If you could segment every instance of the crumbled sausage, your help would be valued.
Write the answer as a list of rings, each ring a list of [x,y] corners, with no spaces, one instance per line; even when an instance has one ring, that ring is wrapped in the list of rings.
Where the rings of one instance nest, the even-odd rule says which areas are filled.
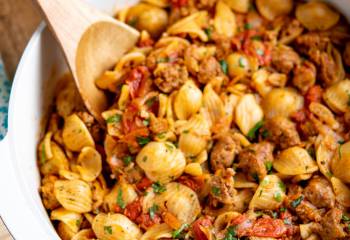
[[[338,73],[337,71],[338,69],[335,61],[331,55],[325,52],[322,52],[320,55],[319,60],[320,58],[319,67],[319,76],[320,80],[324,82],[325,84],[329,86],[338,81]]]
[[[296,19],[288,19],[290,20],[286,21],[281,30],[279,38],[280,39],[279,41],[284,44],[287,44],[291,42],[302,33],[303,29],[304,29],[300,22]]]
[[[232,52],[231,47],[231,39],[218,34],[213,34],[213,41],[215,42],[216,50],[215,54],[218,60],[219,59],[226,59],[227,56]]]
[[[296,49],[302,53],[307,55],[311,57],[315,53],[317,56],[317,52],[320,52],[325,51],[330,40],[328,37],[318,34],[319,33],[310,32],[297,37],[296,42]],[[312,59],[315,60],[317,59]]]
[[[312,86],[313,86],[316,80],[316,68],[314,64],[309,61],[304,61],[303,63],[295,68],[293,72],[293,83],[300,91],[305,92]]]
[[[155,78],[156,76],[155,82],[156,86],[162,91],[166,93],[168,93],[181,87],[188,78],[188,73],[186,67],[175,64],[167,63],[166,66],[165,66],[158,71],[155,71]]]
[[[237,145],[236,143],[231,136],[227,135],[218,139],[218,140],[215,144],[211,152],[210,158],[210,162],[212,170],[215,172],[216,170],[231,167],[237,151]]]
[[[319,210],[313,205],[308,201],[307,201],[303,195],[299,194],[294,194],[296,195],[288,196],[287,199],[287,203],[290,209],[296,213],[296,214],[302,221],[307,222],[314,221],[318,222],[321,220],[321,216]]]
[[[348,66],[350,66],[350,42],[347,42],[346,45],[343,55],[343,59],[345,64]]]
[[[216,200],[222,203],[227,204],[232,204],[234,201],[234,195],[235,197],[237,191],[235,190],[233,177],[235,173],[234,170],[229,168],[225,170],[221,171],[212,177],[210,182],[211,190],[211,196]]]
[[[320,223],[316,229],[316,231],[322,239],[323,240],[332,240],[342,238],[346,236],[346,234],[344,230],[343,229],[343,225],[340,223],[342,218],[342,212],[340,209],[334,208],[330,210],[322,217],[322,219]]]
[[[42,180],[42,185],[40,189],[41,190],[41,194],[43,199],[43,203],[46,209],[52,210],[59,207],[60,205],[54,194],[54,184],[56,180],[58,180],[59,179],[55,176],[51,175],[46,175]]]
[[[150,130],[155,134],[159,134],[164,133],[169,130],[167,129],[169,128],[168,121],[166,119],[162,118],[158,118],[156,117],[152,114],[150,118]]]
[[[289,147],[295,146],[300,144],[300,138],[296,128],[296,125],[291,121],[287,118],[282,116],[277,116],[267,120],[264,125],[263,132],[263,134],[266,128],[266,137],[267,139],[272,141],[282,149],[285,149]]]
[[[205,84],[207,83],[215,77],[219,76],[223,74],[221,67],[218,61],[213,57],[209,57],[202,60],[199,66],[198,79],[199,82]]]
[[[274,147],[271,143],[267,142],[259,142],[261,143],[252,144],[247,147],[240,152],[238,157],[239,161],[238,167],[247,172],[250,179],[255,180],[257,176],[261,181],[265,177],[267,173],[266,166],[265,167],[266,162],[273,162],[273,151]]]
[[[310,181],[308,185],[304,190],[304,194],[307,199],[315,206],[319,208],[333,208],[335,203],[335,197],[331,186],[329,182],[323,177],[316,177],[311,180]]]
[[[279,45],[272,50],[272,63],[275,69],[280,72],[287,74],[293,70],[296,66],[300,64],[300,58],[298,54],[293,50],[293,48],[283,45]]]

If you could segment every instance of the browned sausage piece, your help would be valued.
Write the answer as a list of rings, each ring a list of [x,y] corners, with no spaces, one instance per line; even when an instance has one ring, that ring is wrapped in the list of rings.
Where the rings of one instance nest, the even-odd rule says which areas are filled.
[[[231,136],[227,135],[220,138],[218,140],[215,144],[211,152],[210,159],[211,168],[214,172],[219,169],[224,169],[232,166],[237,150],[237,145],[236,143]]]
[[[316,68],[314,64],[312,62],[308,61],[304,61],[303,63],[295,68],[293,72],[293,85],[297,87],[298,89],[304,93],[312,86],[315,84],[316,80]]]
[[[345,227],[339,222],[341,222],[342,216],[343,214],[341,210],[336,208],[332,208],[334,209],[329,210],[323,217],[320,223],[320,225],[317,229],[317,232],[322,239],[323,240],[330,240],[339,239],[344,237],[347,235],[343,229]]]
[[[300,58],[298,54],[293,50],[293,48],[283,45],[279,45],[273,49],[272,52],[272,64],[274,68],[278,71],[283,73],[288,74],[298,65],[300,64]]]
[[[225,204],[232,204],[234,201],[234,196],[235,196],[237,192],[234,187],[234,182],[233,177],[235,173],[233,169],[229,168],[224,170],[220,170],[213,176],[212,177],[210,183],[210,193],[213,198],[218,201]]]
[[[165,67],[157,71],[155,71],[155,78],[156,76],[155,82],[156,86],[162,91],[166,93],[168,93],[181,87],[188,78],[188,74],[187,70],[185,66],[181,66],[178,64],[167,63]]]
[[[301,143],[299,135],[296,128],[296,125],[291,121],[287,118],[282,116],[277,116],[270,119],[266,120],[264,127],[267,139],[273,142],[277,145],[282,149],[285,149],[294,146],[298,145]]]
[[[335,197],[331,186],[327,179],[323,177],[313,177],[315,178],[311,179],[308,185],[304,190],[304,194],[307,199],[315,206],[319,208],[333,208],[335,203]]]
[[[213,57],[209,57],[202,60],[199,66],[199,71],[197,76],[199,82],[205,84],[207,83],[215,77],[222,75],[223,75],[223,73],[220,65],[218,61]]]
[[[273,161],[273,151],[274,147],[272,143],[266,142],[259,142],[261,143],[252,144],[247,147],[240,152],[238,157],[239,159],[238,167],[247,173],[249,178],[253,180],[262,180],[266,176],[267,172],[265,163]]]
[[[290,196],[289,194],[286,200],[287,204],[287,205],[291,211],[295,212],[298,217],[303,221],[306,223],[312,221],[314,221],[318,222],[321,220],[321,216],[319,210],[313,205],[308,201],[306,200],[304,195],[298,194],[297,194]]]

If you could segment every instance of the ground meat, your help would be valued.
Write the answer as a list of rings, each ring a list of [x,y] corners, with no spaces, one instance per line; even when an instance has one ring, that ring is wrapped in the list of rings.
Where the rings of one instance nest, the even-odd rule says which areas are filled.
[[[316,68],[314,64],[309,61],[304,61],[303,63],[295,68],[293,72],[293,85],[297,87],[301,92],[305,92],[312,86],[313,86],[316,80]]]
[[[176,180],[180,183],[190,188],[194,191],[196,192],[200,191],[204,183],[205,182],[201,179],[188,175],[182,175]]]
[[[344,230],[343,229],[344,226],[340,223],[342,218],[342,211],[336,208],[332,208],[334,209],[329,210],[323,217],[320,223],[320,224],[316,229],[316,231],[322,239],[323,240],[332,240],[342,238],[346,236],[346,234]]]
[[[338,81],[338,69],[335,61],[331,55],[325,52],[322,52],[320,55],[319,70],[319,79],[324,82],[327,86],[331,85],[336,82]]]
[[[295,124],[287,118],[282,116],[277,116],[275,117],[267,120],[264,125],[264,129],[263,130],[267,129],[267,139],[272,141],[282,149],[285,149],[294,146],[299,145],[301,141],[298,133]]]
[[[233,160],[234,160],[237,149],[236,143],[231,136],[227,135],[218,139],[218,140],[215,144],[211,152],[210,159],[210,161],[211,167],[214,172],[219,169],[224,169],[232,166]]]
[[[295,194],[287,197],[287,204],[290,210],[295,212],[298,217],[304,222],[316,221],[317,222],[321,220],[321,216],[320,213],[316,207],[309,202],[309,201],[305,200],[305,196],[300,194]]]
[[[87,112],[80,111],[82,112],[78,112],[76,113],[78,116],[84,123],[87,127],[91,127],[94,122],[94,117]]]
[[[223,75],[223,73],[220,65],[216,58],[212,57],[209,57],[202,60],[199,66],[198,79],[199,82],[205,84],[207,83],[215,77],[222,75]]]
[[[278,45],[277,47],[273,48],[272,53],[272,64],[275,69],[280,72],[287,74],[293,70],[296,66],[300,64],[300,58],[298,54],[293,50],[293,48],[283,45]]]
[[[210,192],[212,197],[219,202],[226,204],[232,204],[234,201],[234,195],[235,197],[237,191],[236,190],[235,191],[233,178],[234,174],[234,170],[232,169],[228,169],[221,171],[219,174],[215,175],[211,178],[210,185],[211,192]]]
[[[304,189],[304,194],[307,199],[315,206],[319,208],[333,208],[335,203],[335,197],[331,186],[327,179],[323,177],[315,177],[309,182],[308,186]]]
[[[324,51],[326,50],[328,43],[330,43],[330,39],[326,36],[322,36],[318,33],[314,32],[310,32],[302,35],[296,38],[296,49],[302,53],[307,55],[310,56],[313,54],[317,54],[317,52]]]
[[[175,64],[168,63],[165,67],[155,72],[155,78],[156,76],[155,82],[156,86],[162,91],[166,93],[168,93],[181,87],[188,78],[188,73],[186,67]]]
[[[350,66],[350,42],[347,42],[346,45],[343,55],[343,59],[345,64],[348,66]]]
[[[304,29],[300,22],[297,19],[287,20],[286,22],[283,26],[280,33],[279,40],[282,44],[287,44],[291,42],[302,33],[303,29]]]
[[[267,173],[266,166],[265,167],[266,162],[273,162],[273,151],[274,147],[271,143],[267,142],[259,142],[261,143],[252,144],[247,147],[240,152],[238,157],[239,161],[238,167],[247,173],[249,178],[253,180],[257,180],[257,177],[260,181],[265,177]]]
[[[215,52],[217,59],[226,59],[227,56],[232,52],[231,47],[231,39],[217,34],[213,34],[213,39],[215,43],[216,48],[216,52]]]
[[[162,118],[156,118],[155,116],[151,116],[150,123],[150,129],[154,134],[158,134],[165,133],[167,131],[168,131],[169,126],[168,125],[168,121],[166,119]]]
[[[54,191],[54,182],[59,179],[55,176],[51,175],[48,175],[44,177],[42,181],[42,185],[40,189],[41,191],[41,195],[43,199],[43,203],[46,209],[52,210],[58,208],[60,205],[58,201],[55,196]]]

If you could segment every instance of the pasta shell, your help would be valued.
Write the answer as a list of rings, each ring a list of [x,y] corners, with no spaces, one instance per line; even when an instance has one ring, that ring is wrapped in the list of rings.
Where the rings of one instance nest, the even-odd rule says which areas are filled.
[[[120,240],[141,239],[142,233],[138,226],[123,214],[111,214],[99,213],[94,219],[92,224],[92,228],[95,234],[98,239],[110,240],[114,240],[116,239]]]
[[[275,175],[267,175],[262,181],[256,191],[249,205],[249,209],[254,209],[273,210],[278,209],[283,202],[283,201],[286,196],[285,193],[285,188],[283,182]]]
[[[208,41],[208,37],[207,35],[202,28],[203,27],[207,24],[208,20],[208,13],[205,11],[200,11],[191,15],[180,20],[168,28],[167,32],[171,35],[176,35],[185,33],[192,34],[199,37],[203,42],[204,42]]]
[[[282,0],[284,1],[278,0],[256,0],[256,5],[259,12],[262,16],[269,20],[273,20],[277,17],[282,15],[286,15],[290,13],[292,11],[293,7],[293,0]]]
[[[168,103],[168,96],[164,94],[159,94],[159,98],[158,96],[159,102],[158,117],[161,118],[165,117],[166,113],[166,111]]]
[[[187,81],[180,89],[176,96],[174,100],[174,111],[178,119],[183,119],[181,120],[187,119],[193,115],[193,114],[197,113],[200,108],[202,104],[202,93],[200,89],[195,85],[193,81]]]
[[[95,180],[100,174],[102,170],[102,159],[100,154],[94,148],[90,147],[84,147],[78,157],[78,165],[79,163],[78,169],[80,173],[83,180],[86,181],[91,182]]]
[[[192,117],[187,121],[177,122],[175,128],[176,126],[176,132],[179,134],[189,131],[188,132],[194,133],[201,136],[209,136],[211,133],[210,128],[210,124],[204,116],[200,113],[201,114],[197,114]]]
[[[75,212],[79,213],[83,213],[91,211],[92,207],[92,195],[91,190],[88,184],[80,180],[57,180],[54,184],[54,193],[56,198],[61,205],[66,209]]]
[[[306,239],[311,235],[313,231],[314,223],[309,223],[305,224],[301,224],[299,225],[300,231],[300,235],[302,239]]]
[[[216,233],[218,233],[224,230],[228,227],[229,227],[232,221],[233,220],[238,217],[242,215],[241,214],[237,212],[229,211],[219,215],[215,220],[214,225],[214,229]]]
[[[229,38],[233,37],[235,35],[237,26],[236,25],[236,20],[235,15],[231,10],[229,6],[223,1],[218,1],[218,2],[216,6],[216,11],[214,21],[214,25],[217,33]]]
[[[229,76],[234,78],[235,77],[241,77],[247,74],[252,68],[252,63],[250,58],[244,54],[235,52],[235,53],[230,54],[227,58],[228,70]]]
[[[156,224],[154,225],[145,232],[141,238],[141,240],[156,240],[166,238],[172,238],[172,234],[173,230],[166,224],[165,223],[161,224]]]
[[[334,157],[331,166],[332,172],[335,176],[341,180],[346,183],[350,183],[350,173],[349,169],[350,163],[350,142],[346,142],[345,144],[339,145],[338,149],[338,153],[335,158]]]
[[[340,204],[346,207],[350,207],[350,190],[347,185],[345,185],[342,181],[335,177],[331,177],[331,181],[334,193],[335,193],[336,199]]]
[[[245,175],[241,173],[237,173],[234,177],[234,187],[237,188],[252,188],[254,189],[258,187],[258,185],[254,182],[248,181]]]
[[[349,97],[348,93],[350,92],[350,80],[347,79],[342,81],[338,82],[327,88],[323,95],[323,98],[328,106],[334,111],[337,113],[343,113],[347,111],[348,109],[348,103]]]
[[[323,122],[325,123],[333,129],[337,129],[339,128],[339,124],[336,120],[332,112],[326,107],[322,104],[317,102],[312,102],[309,106],[309,110],[315,115]]]
[[[47,159],[46,155],[41,157],[47,160],[46,161],[41,167],[41,173],[46,174],[58,174],[60,171],[69,169],[69,163],[67,158],[65,154],[61,148],[54,142],[51,142],[50,147],[52,157],[49,159]],[[44,144],[47,145],[47,144],[48,143]]]
[[[273,166],[279,173],[287,175],[296,175],[312,173],[318,170],[318,167],[315,161],[314,161],[306,150],[300,147],[295,146],[284,150],[281,152],[273,162]]]
[[[90,229],[84,229],[80,231],[75,235],[73,237],[71,240],[91,240],[95,239],[95,235],[93,231]]]
[[[93,139],[89,131],[82,120],[75,114],[66,117],[62,135],[64,144],[69,150],[78,152],[79,150],[80,152],[83,147],[91,146],[89,147],[95,147],[95,144]]]
[[[71,230],[71,228],[69,226],[62,222],[59,222],[59,223],[57,227],[57,232],[61,239],[64,240],[71,240],[75,234],[75,232]]]
[[[72,231],[76,233],[79,231],[83,218],[81,214],[67,210],[63,208],[59,208],[52,211],[50,216],[51,220],[58,220],[64,222]]]
[[[124,84],[121,89],[120,98],[119,96],[118,103],[118,108],[121,110],[125,110],[126,107],[128,102],[130,101],[130,93],[129,86],[125,84]]]
[[[184,154],[171,143],[169,142],[150,142],[139,152],[136,158],[137,163],[145,172],[148,178],[153,181],[158,181],[162,183],[166,183],[177,178],[181,175],[185,168],[186,162]]]
[[[165,185],[166,191],[160,194],[148,193],[143,202],[143,211],[148,212],[148,209],[155,204],[161,208],[165,209],[172,214],[179,220],[181,224],[191,224],[196,218],[200,214],[201,210],[200,204],[196,193],[191,189],[184,185],[179,183],[172,182]]]
[[[259,122],[263,119],[263,112],[260,106],[257,102],[255,96],[252,94],[247,94],[243,96],[242,96],[239,101],[236,107],[235,114],[235,119],[236,123],[243,134],[247,135],[252,128]]]
[[[140,64],[145,61],[146,58],[144,54],[140,52],[131,52],[121,57],[114,70],[115,71],[122,71],[125,66],[130,65],[131,62],[135,64],[136,65]]]
[[[316,140],[316,157],[317,163],[321,173],[325,176],[325,177],[330,178],[332,174],[331,175],[330,168],[330,164],[337,146],[335,146],[335,140],[332,135],[327,135],[325,136],[319,135]]]
[[[188,163],[190,164],[186,165],[184,172],[190,175],[195,176],[199,176],[203,174],[203,171],[201,165],[198,163]]]
[[[165,8],[169,6],[170,5],[169,0],[143,0],[143,2],[145,2],[149,3],[158,7]]]
[[[289,117],[291,114],[296,112],[302,108],[304,104],[304,98],[299,94],[298,94],[296,90],[289,88],[273,88],[264,98],[262,104],[265,116],[268,118],[271,118],[275,116],[282,116]]]
[[[296,17],[307,29],[312,31],[319,30],[323,31],[328,29],[335,25],[339,21],[340,15],[339,13],[330,8],[327,4],[318,1],[316,2],[310,2],[303,4],[298,5],[296,9]]]
[[[207,110],[209,114],[212,125],[216,123],[225,116],[225,112],[224,105],[222,101],[215,91],[213,89],[211,84],[207,84],[205,88],[204,87],[203,104],[204,106]]]
[[[196,156],[205,149],[207,145],[207,140],[202,136],[198,136],[197,134],[189,133],[191,132],[187,133],[183,133],[180,135],[179,142],[179,146],[180,150],[185,154],[185,156],[193,157]]]
[[[250,0],[224,0],[225,3],[233,10],[240,13],[247,13],[249,9],[251,2]]]
[[[254,87],[260,95],[264,97],[265,95],[266,97],[267,93],[271,91],[272,87],[273,86],[269,85],[268,80],[269,74],[267,70],[263,69],[259,69],[258,71],[254,72],[252,76],[253,84]]]
[[[113,189],[105,196],[104,203],[107,204],[107,205],[110,210],[110,211],[114,210],[117,203],[116,199],[118,199],[118,195],[121,199],[121,201],[125,206],[133,202],[138,196],[133,186],[127,182],[124,178],[121,178],[118,183],[114,185]]]

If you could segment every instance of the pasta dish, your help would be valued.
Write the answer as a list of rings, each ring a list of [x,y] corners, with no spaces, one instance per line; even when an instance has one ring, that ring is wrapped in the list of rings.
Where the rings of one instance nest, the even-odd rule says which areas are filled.
[[[248,239],[252,240],[291,239],[323,240],[350,239],[350,134],[350,81],[347,77],[350,70],[350,35],[346,19],[330,6],[319,1],[264,0],[145,0],[135,5],[118,11],[116,18],[139,30],[141,34],[136,46],[119,60],[115,67],[103,73],[96,81],[96,85],[106,93],[110,102],[110,108],[102,113],[103,122],[98,122],[85,108],[71,76],[67,75],[62,78],[44,136],[38,146],[38,164],[42,178],[40,190],[43,203],[60,237],[64,240],[151,240],[162,239],[227,240]]]

